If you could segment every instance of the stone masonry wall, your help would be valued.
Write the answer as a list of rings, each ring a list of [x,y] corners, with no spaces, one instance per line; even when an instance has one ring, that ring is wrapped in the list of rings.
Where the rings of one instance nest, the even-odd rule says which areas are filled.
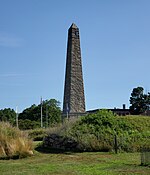
[[[81,54],[80,43],[79,30],[75,24],[72,24],[68,31],[68,37],[67,54],[66,69],[65,82],[64,95],[63,110],[63,114],[70,113],[84,113],[85,111],[85,106],[84,87],[83,82],[82,67]]]

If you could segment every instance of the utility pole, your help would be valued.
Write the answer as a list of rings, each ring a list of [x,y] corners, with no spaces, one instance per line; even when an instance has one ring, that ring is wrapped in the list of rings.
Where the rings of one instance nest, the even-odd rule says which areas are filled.
[[[42,100],[42,96],[41,98],[41,128],[43,128],[43,120],[42,107],[43,101]]]
[[[46,104],[46,128],[48,128],[48,108]]]

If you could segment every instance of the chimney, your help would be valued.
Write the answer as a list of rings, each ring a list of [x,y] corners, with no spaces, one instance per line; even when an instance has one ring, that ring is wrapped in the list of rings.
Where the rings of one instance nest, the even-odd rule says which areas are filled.
[[[126,109],[126,105],[124,103],[123,105],[123,109],[125,110]]]

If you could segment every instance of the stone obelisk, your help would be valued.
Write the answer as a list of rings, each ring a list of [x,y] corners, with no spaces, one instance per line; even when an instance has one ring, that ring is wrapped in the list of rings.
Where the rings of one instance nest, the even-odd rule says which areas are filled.
[[[68,32],[67,54],[66,61],[66,68],[65,81],[64,92],[63,111],[63,116],[72,117],[80,116],[81,115],[85,114],[85,104],[84,87],[83,80],[82,67],[81,54],[80,43],[79,28],[73,23],[69,29]]]

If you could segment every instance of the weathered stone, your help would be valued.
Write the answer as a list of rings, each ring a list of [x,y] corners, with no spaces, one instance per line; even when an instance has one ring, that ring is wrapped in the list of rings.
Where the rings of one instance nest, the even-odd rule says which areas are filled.
[[[67,53],[66,68],[65,83],[64,92],[63,111],[63,116],[69,115],[69,117],[78,115],[86,113],[85,112],[85,104],[84,87],[83,82],[82,67],[81,54],[80,45],[79,28],[74,24],[72,24],[68,31],[68,38]]]

